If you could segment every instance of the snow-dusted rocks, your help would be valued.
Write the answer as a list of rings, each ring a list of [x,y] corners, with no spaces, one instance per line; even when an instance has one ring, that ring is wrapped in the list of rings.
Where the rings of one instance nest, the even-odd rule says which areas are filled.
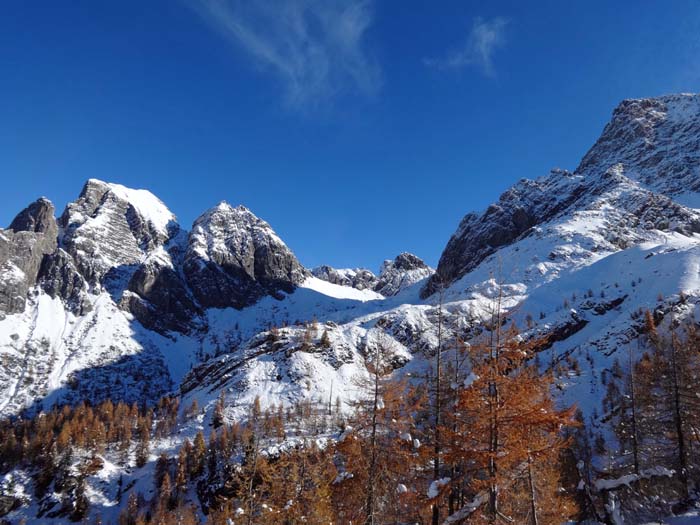
[[[52,298],[61,298],[69,311],[78,314],[84,314],[92,307],[87,295],[88,291],[87,283],[77,268],[72,257],[65,251],[59,248],[55,252],[44,257],[40,271],[40,287]]]
[[[189,285],[200,304],[205,307],[223,308],[227,307],[242,308],[253,304],[266,294],[281,297],[280,292],[290,293],[310,274],[267,223],[242,206],[235,208],[223,202],[202,215],[196,220],[190,233],[184,264],[184,271]]]
[[[7,230],[0,229],[0,316],[4,313],[15,313],[24,311],[28,291],[36,282],[44,255],[52,253],[56,248],[58,230],[54,216],[54,205],[46,199],[40,198],[17,215]]]
[[[327,265],[323,265],[313,269],[312,274],[316,277],[330,283],[342,286],[351,287],[359,290],[374,289],[377,281],[377,277],[372,271],[362,268],[349,268],[337,269]]]
[[[614,110],[611,121],[605,128],[600,138],[582,160],[577,172],[587,177],[616,164],[622,164],[627,175],[655,192],[679,198],[684,202],[684,195],[700,192],[700,94],[677,94],[654,98],[625,100]]]
[[[396,295],[407,288],[431,276],[435,272],[419,258],[412,254],[404,252],[400,254],[393,260],[386,260],[383,264],[377,282],[374,287],[374,290],[386,297]]]
[[[170,331],[187,333],[198,328],[202,312],[182,276],[178,266],[179,251],[172,247],[169,253],[162,250],[153,254],[140,264],[131,277],[120,302],[123,307],[134,315],[146,328],[163,333]]]
[[[78,199],[68,205],[59,222],[63,232],[61,245],[75,260],[81,274],[92,284],[103,284],[108,288],[119,288],[130,273],[148,254],[164,246],[169,239],[177,234],[179,228],[172,213],[154,196],[146,190],[132,190],[120,185],[107,183],[92,178],[85,185]]]
[[[419,258],[412,254],[404,252],[400,254],[393,260],[385,260],[378,276],[369,270],[361,268],[351,269],[337,269],[326,265],[318,267],[312,270],[312,274],[316,277],[331,283],[360,290],[372,290],[385,297],[394,296],[413,285],[432,275],[434,270],[428,266]]]
[[[576,171],[554,170],[549,175],[533,181],[523,179],[507,191],[481,214],[471,213],[465,216],[443,252],[436,272],[423,290],[422,295],[427,298],[442,286],[448,286],[474,269],[488,257],[500,249],[527,237],[540,235],[543,228],[555,221],[579,224],[582,214],[588,214],[590,223],[600,220],[609,231],[604,243],[593,244],[593,251],[623,249],[649,238],[648,231],[676,231],[688,236],[700,231],[698,216],[691,208],[700,206],[697,196],[700,189],[700,95],[672,95],[655,99],[627,100],[619,105],[601,137],[585,156]],[[552,251],[552,258],[560,255]]]
[[[186,236],[177,223],[175,217],[160,200],[147,190],[135,190],[119,185],[91,179],[85,185],[78,199],[68,205],[59,222],[64,232],[60,245],[72,258],[78,272],[96,294],[102,289],[107,290],[121,307],[132,314],[147,328],[163,333],[170,331],[186,332],[192,329],[200,312],[176,267],[184,252]],[[71,288],[75,275],[71,273],[65,276],[68,281],[52,286],[52,290]],[[54,274],[53,278],[65,274],[65,270]]]
[[[460,277],[472,270],[487,257],[502,247],[512,243],[521,236],[531,233],[535,225],[547,221],[569,207],[585,194],[586,190],[580,177],[563,170],[555,170],[549,176],[533,181],[523,179],[503,194],[497,202],[491,205],[482,214],[470,213],[463,218],[458,228],[449,241],[440,259],[436,272],[431,278],[423,291],[423,296],[426,297],[436,292],[440,286],[448,286]]]

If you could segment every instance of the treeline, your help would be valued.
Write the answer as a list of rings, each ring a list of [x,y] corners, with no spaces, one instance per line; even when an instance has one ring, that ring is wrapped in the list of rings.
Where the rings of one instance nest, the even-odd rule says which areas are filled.
[[[55,407],[30,419],[7,420],[0,422],[0,472],[8,472],[16,468],[26,468],[33,473],[34,495],[40,502],[50,489],[61,496],[61,504],[58,509],[53,501],[40,508],[41,514],[48,517],[67,516],[74,521],[80,521],[87,515],[89,503],[85,494],[85,478],[99,471],[103,464],[102,458],[107,448],[114,452],[121,463],[126,465],[133,455],[137,467],[143,467],[149,459],[151,438],[165,437],[173,432],[176,423],[180,401],[174,397],[167,397],[160,400],[154,408],[148,408],[107,401],[95,406],[85,402],[73,407],[69,406]]]
[[[186,439],[176,458],[159,458],[154,481],[156,495],[147,502],[142,495],[131,493],[118,525],[197,523],[196,507],[203,509],[208,524],[313,524],[494,523],[505,519],[514,523],[558,524],[580,516],[574,494],[578,480],[575,462],[561,429],[574,423],[572,410],[556,410],[551,397],[552,375],[541,375],[532,358],[541,342],[525,343],[515,329],[499,331],[481,345],[439,349],[433,373],[414,382],[393,380],[391,345],[380,342],[366,351],[367,376],[357,382],[367,394],[346,417],[330,406],[261,410],[258,402],[254,403],[245,424],[220,425],[206,438],[200,431],[192,443]],[[290,440],[286,430],[293,427],[306,438]]]

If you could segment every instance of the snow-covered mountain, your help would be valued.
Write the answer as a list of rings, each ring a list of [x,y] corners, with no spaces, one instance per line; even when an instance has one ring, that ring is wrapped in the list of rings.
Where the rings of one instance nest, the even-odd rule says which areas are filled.
[[[404,254],[386,263],[380,276],[371,275],[371,287],[346,286],[313,277],[267,223],[245,208],[222,203],[199,216],[189,233],[179,226],[173,213],[151,193],[91,179],[57,221],[53,205],[43,197],[22,211],[0,235],[0,351],[3,365],[0,369],[0,413],[11,416],[24,408],[39,408],[58,401],[99,400],[109,397],[131,401],[151,401],[178,387],[188,369],[209,357],[229,353],[270,325],[281,325],[335,317],[345,321],[356,316],[358,307],[385,299],[375,288],[393,296],[430,274],[430,269],[415,256]]]
[[[443,311],[448,337],[469,339],[488,316],[496,295],[503,293],[504,308],[518,307],[512,318],[530,333],[550,333],[552,360],[576,359],[582,363],[582,371],[562,384],[562,398],[579,403],[587,418],[595,414],[603,394],[600,373],[611,366],[617,349],[633,342],[641,329],[640,311],[650,309],[668,322],[691,315],[700,292],[698,249],[700,212],[692,206],[695,194],[687,182],[699,177],[697,131],[700,114],[697,95],[676,95],[649,100],[625,101],[615,110],[612,122],[575,171],[555,170],[540,179],[519,181],[483,212],[466,216],[447,245],[435,275],[394,297],[331,311],[308,310],[321,323],[314,331],[314,352],[299,350],[308,330],[306,326],[289,327],[282,335],[283,344],[262,334],[246,341],[234,351],[196,368],[185,380],[187,396],[207,397],[225,389],[233,417],[256,396],[272,404],[302,399],[326,399],[331,393],[352,396],[352,387],[344,391],[348,375],[362,374],[364,357],[378,338],[388,339],[397,352],[397,366],[407,372],[425,370],[436,347],[439,296],[445,301]],[[380,290],[358,270],[315,270],[316,276],[345,285]],[[319,344],[323,332],[330,334],[331,346],[325,349]],[[620,155],[612,145],[617,139]]]
[[[605,388],[600,376],[642,332],[641,312],[649,308],[663,327],[700,315],[700,193],[700,95],[683,94],[621,102],[601,136],[574,171],[558,169],[536,180],[521,179],[483,212],[466,214],[447,244],[435,271],[408,252],[384,262],[378,274],[365,269],[305,268],[269,225],[246,208],[221,203],[199,217],[188,233],[164,204],[149,192],[91,179],[57,220],[53,205],[44,197],[26,207],[0,236],[0,415],[5,416],[63,401],[114,399],[149,403],[168,392],[182,395],[184,408],[196,399],[209,419],[216,399],[223,391],[228,419],[242,417],[256,397],[264,404],[291,404],[300,400],[350,402],[359,395],[357,379],[367,375],[366,361],[378,344],[389,350],[396,373],[419,377],[429,369],[438,343],[438,321],[442,319],[448,353],[457,339],[470,341],[490,317],[496,297],[525,335],[548,334],[547,363],[577,360],[577,373],[558,378],[558,396],[566,403],[576,402],[594,426]]]
[[[591,368],[569,386],[573,397],[608,361],[617,346],[636,337],[634,313],[645,307],[679,315],[690,312],[699,294],[700,186],[700,95],[674,95],[621,102],[599,139],[575,171],[555,170],[540,179],[519,181],[483,212],[467,214],[443,251],[436,273],[411,253],[385,262],[378,275],[363,269],[304,268],[270,226],[247,209],[222,203],[202,214],[187,233],[161,201],[149,193],[91,179],[56,221],[52,204],[42,198],[20,213],[7,230],[0,230],[0,308],[3,318],[0,322],[0,412],[7,416],[35,403],[115,396],[130,400],[150,400],[167,391],[180,391],[207,404],[224,389],[232,417],[257,395],[270,404],[336,396],[353,398],[352,377],[365,373],[364,358],[378,339],[395,349],[397,369],[410,370],[424,368],[436,345],[437,301],[443,297],[447,335],[467,339],[487,315],[495,293],[503,291],[505,308],[520,304],[516,318],[531,331],[549,331],[558,335],[551,354],[561,356],[583,351]]]

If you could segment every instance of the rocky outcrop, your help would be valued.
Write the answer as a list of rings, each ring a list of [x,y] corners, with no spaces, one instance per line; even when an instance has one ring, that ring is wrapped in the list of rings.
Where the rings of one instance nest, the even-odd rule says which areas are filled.
[[[442,254],[436,271],[422,291],[422,296],[427,297],[433,294],[442,286],[448,286],[456,280],[478,266],[482,261],[502,247],[531,232],[533,226],[550,220],[570,207],[588,193],[582,178],[564,170],[553,170],[549,176],[534,181],[523,179],[503,194],[497,202],[491,205],[481,214],[469,213],[462,220],[457,230],[450,239]]]
[[[56,250],[58,229],[54,216],[54,207],[48,199],[40,198],[17,215],[7,230],[0,230],[0,313],[16,313],[24,310],[29,289],[35,285],[44,256]]]
[[[412,254],[404,252],[399,255],[393,260],[387,260],[383,263],[381,271],[373,290],[387,297],[396,295],[407,288],[415,284],[432,275],[435,272],[419,258]]]
[[[639,182],[652,191],[671,196],[700,191],[700,94],[675,94],[656,98],[623,100],[613,112],[611,120],[605,127],[601,136],[583,158],[576,172],[589,177],[605,171],[615,164],[621,164],[629,177]]]
[[[338,269],[325,265],[313,269],[312,274],[318,278],[337,285],[350,287],[360,290],[372,290],[387,297],[395,295],[407,288],[433,274],[434,270],[428,266],[419,258],[412,254],[404,252],[392,260],[385,260],[378,276],[369,270],[361,268],[349,269]]]
[[[53,204],[47,199],[42,197],[20,212],[14,219],[8,229],[18,232],[23,232],[44,233],[51,237],[55,237],[57,233],[56,221],[54,215],[55,210]]]
[[[323,265],[313,269],[312,274],[318,278],[336,285],[352,287],[359,290],[374,289],[377,283],[377,277],[374,273],[367,269],[361,268],[349,269],[351,268],[337,269],[327,265]]]
[[[146,190],[136,190],[92,179],[86,183],[77,201],[68,205],[60,220],[65,233],[61,245],[73,261],[73,265],[67,265],[65,256],[51,261],[46,271],[51,269],[53,273],[47,280],[49,290],[63,290],[61,297],[75,293],[71,283],[76,281],[73,269],[94,289],[105,288],[119,304],[147,328],[163,333],[170,331],[187,332],[196,324],[201,311],[192,297],[177,266],[182,258],[186,236],[177,223],[175,217],[160,200]],[[53,263],[60,263],[60,269]]]
[[[267,223],[242,206],[234,208],[223,202],[196,219],[190,234],[183,269],[189,286],[200,305],[206,308],[241,308],[251,305],[265,295],[281,298],[280,292],[290,293],[309,276],[309,272],[300,264],[294,255]]]
[[[170,259],[165,259],[154,257],[138,267],[132,276],[128,284],[128,292],[122,297],[122,306],[129,310],[145,327],[160,332],[174,331],[185,333],[189,331],[198,324],[197,318],[203,313],[194,299],[177,269],[170,264]]]
[[[72,257],[64,250],[58,249],[55,253],[45,256],[43,260],[39,274],[39,283],[43,290],[53,298],[61,298],[69,310],[78,315],[82,315],[89,311],[91,307],[87,298],[88,288],[87,283],[76,267]]]

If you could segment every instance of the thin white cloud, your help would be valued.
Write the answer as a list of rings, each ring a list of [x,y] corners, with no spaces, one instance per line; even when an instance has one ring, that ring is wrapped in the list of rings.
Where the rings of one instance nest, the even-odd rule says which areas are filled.
[[[257,66],[278,76],[283,82],[286,100],[293,107],[306,108],[322,105],[341,93],[358,92],[371,95],[379,89],[381,82],[381,70],[364,49],[367,31],[373,22],[371,0],[190,0],[196,9],[215,29],[234,42],[249,54]]]
[[[426,65],[447,69],[459,69],[470,66],[478,67],[487,76],[496,75],[493,60],[494,51],[505,44],[505,32],[508,22],[506,18],[498,17],[488,20],[477,17],[474,22],[465,44],[458,49],[448,54],[445,58],[424,60]]]

